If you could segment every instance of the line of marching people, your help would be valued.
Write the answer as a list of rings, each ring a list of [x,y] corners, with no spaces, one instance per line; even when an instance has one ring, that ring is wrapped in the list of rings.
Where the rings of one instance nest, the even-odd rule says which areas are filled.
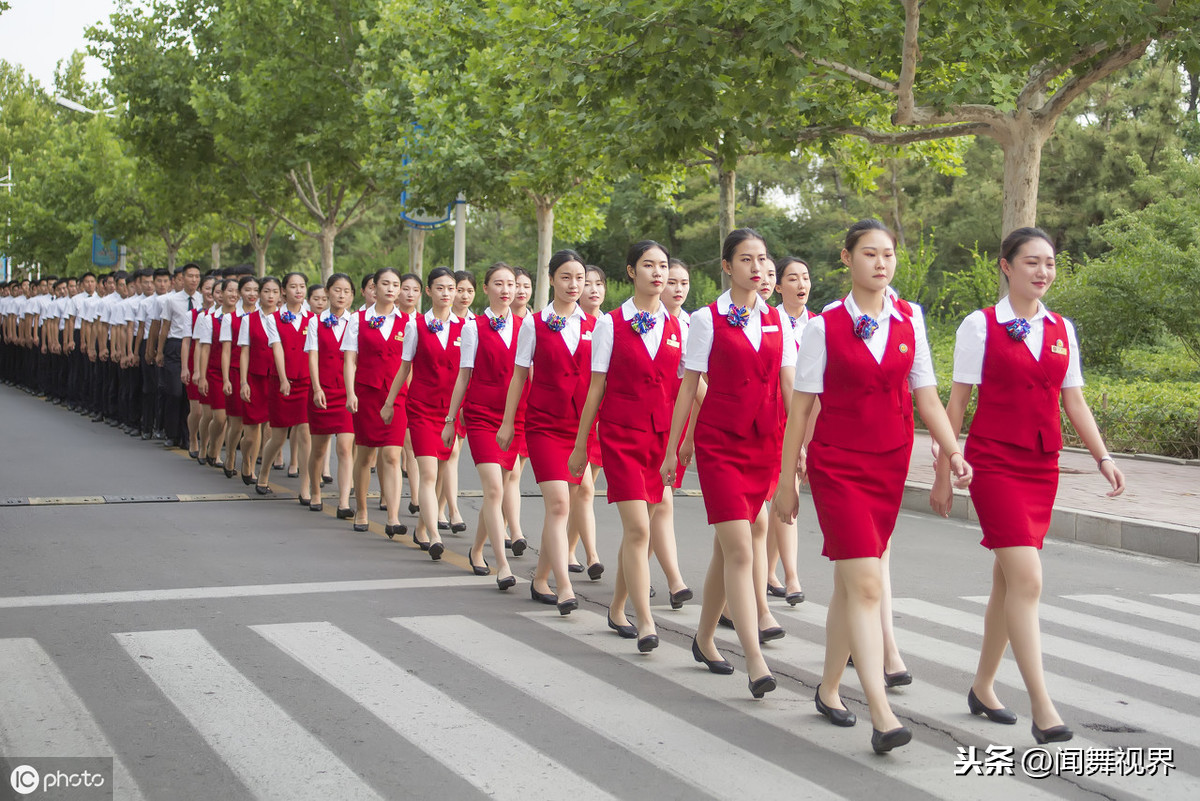
[[[303,276],[201,275],[195,264],[161,275],[83,277],[73,295],[68,281],[0,286],[3,379],[153,437],[156,425],[199,461],[270,495],[269,471],[291,437],[302,506],[321,511],[323,483],[337,483],[336,518],[367,531],[371,470],[377,471],[387,537],[411,535],[400,519],[403,476],[410,479],[409,513],[419,514],[411,539],[436,562],[445,552],[441,531],[467,529],[456,504],[459,450],[465,440],[480,478],[483,499],[468,559],[475,575],[493,576],[500,592],[517,585],[510,560],[530,547],[520,527],[520,474],[527,463],[543,497],[544,517],[530,596],[567,616],[578,607],[572,576],[602,577],[592,501],[600,469],[623,529],[607,626],[646,654],[658,647],[648,563],[655,557],[663,570],[672,609],[693,599],[676,556],[673,495],[694,463],[714,541],[691,656],[715,675],[735,672],[715,644],[717,626],[733,628],[743,651],[750,693],[758,699],[777,687],[761,645],[786,635],[767,604],[770,595],[801,603],[796,522],[801,481],[810,485],[825,556],[835,564],[824,669],[814,705],[834,726],[856,725],[838,690],[848,663],[856,669],[870,709],[873,749],[881,754],[905,745],[913,735],[890,710],[885,689],[912,683],[892,630],[890,552],[912,451],[915,409],[936,441],[937,477],[930,499],[935,512],[950,513],[953,486],[969,488],[994,565],[978,671],[967,695],[968,710],[1005,725],[1018,720],[999,700],[992,683],[1010,643],[1032,700],[1032,735],[1040,744],[1072,738],[1044,686],[1038,619],[1042,547],[1057,487],[1061,405],[1116,496],[1125,486],[1086,404],[1075,328],[1041,303],[1055,276],[1053,241],[1039,229],[1019,229],[1002,242],[999,267],[1010,287],[1006,298],[965,318],[958,331],[949,408],[939,401],[922,309],[892,291],[897,242],[879,221],[863,220],[850,227],[840,256],[852,286],[818,315],[807,308],[810,280],[802,259],[771,259],[762,236],[749,228],[730,232],[719,255],[731,289],[691,314],[685,311],[689,270],[656,241],[637,242],[628,251],[622,278],[633,286],[632,297],[603,314],[605,275],[570,249],[550,258],[551,303],[529,310],[530,275],[500,262],[483,275],[481,311],[472,312],[476,278],[437,267],[423,279],[385,267],[356,285],[343,273],[310,287]],[[964,449],[957,438],[976,387],[979,398]]]

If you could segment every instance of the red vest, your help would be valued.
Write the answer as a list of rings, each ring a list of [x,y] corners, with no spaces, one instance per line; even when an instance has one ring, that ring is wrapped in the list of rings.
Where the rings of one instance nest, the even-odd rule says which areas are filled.
[[[277,311],[274,315],[276,325],[284,355],[285,368],[289,382],[308,381],[310,374],[307,355],[304,350],[307,331],[307,323],[312,314],[301,314],[301,327],[298,333],[292,324],[286,323],[281,319],[281,312]]]
[[[1061,319],[1043,318],[1044,333],[1040,359],[1035,359],[1024,342],[1009,337],[1005,324],[997,323],[995,307],[983,309],[987,322],[982,380],[979,389],[977,408],[970,429],[971,434],[1047,453],[1060,451],[1063,445],[1060,412],[1060,390],[1069,365],[1069,343],[1066,326]]]
[[[613,345],[605,394],[599,410],[598,420],[636,430],[665,434],[669,433],[675,401],[681,382],[678,376],[678,367],[683,353],[679,322],[672,316],[667,314],[660,344],[655,357],[651,358],[640,335],[634,331],[629,321],[624,318],[622,308],[610,312],[613,325]]]
[[[464,412],[467,417],[490,422],[498,426],[503,413],[509,387],[514,369],[521,319],[511,314],[508,323],[512,331],[511,343],[506,345],[500,334],[491,328],[491,319],[485,314],[478,314],[474,321],[466,324],[477,326],[478,340],[474,366],[464,400]],[[525,383],[525,392],[529,390],[530,382]]]
[[[211,347],[207,372],[210,384],[215,380],[219,383],[221,379],[221,365],[222,345],[219,338],[223,315],[220,316],[215,312],[210,315],[212,322],[212,332],[210,341]]]
[[[697,423],[727,431],[734,437],[742,438],[752,434],[759,438],[777,436],[783,415],[783,405],[779,379],[782,361],[782,345],[781,318],[776,308],[770,307],[762,319],[763,331],[760,349],[756,352],[742,330],[727,323],[714,301],[709,307],[713,321],[713,341],[709,359],[707,394],[698,414]]]
[[[319,379],[321,387],[327,391],[343,392],[345,388],[344,369],[344,355],[341,349],[341,342],[348,327],[348,321],[341,321],[336,328],[330,328],[323,324],[323,320],[319,319],[317,323],[317,348]]]
[[[580,324],[580,340],[574,354],[570,353],[561,334],[550,330],[539,311],[533,316],[536,341],[534,352],[532,386],[529,391],[527,420],[532,427],[534,419],[553,428],[564,428],[563,421],[567,422],[572,433],[577,430],[579,418],[585,402],[590,381],[591,335],[597,318],[586,314]]]
[[[230,315],[231,336],[230,363],[230,368],[231,373],[240,373],[240,362],[241,346],[238,344],[239,338],[240,327],[245,320],[245,316],[237,316],[236,311]]]
[[[410,416],[445,417],[460,367],[461,335],[465,321],[460,318],[454,323],[445,323],[448,330],[447,345],[443,348],[437,334],[429,330],[424,314],[417,316],[417,345],[412,364],[412,378],[409,389],[407,404]]]
[[[826,363],[820,413],[816,422],[813,439],[843,449],[869,453],[891,451],[913,441],[913,405],[907,379],[915,359],[915,332],[910,318],[911,306],[898,300],[895,305],[903,318],[890,320],[888,339],[882,363],[877,363],[864,342],[854,332],[855,321],[843,304],[822,314],[825,323]]]
[[[243,324],[249,325],[248,347],[249,351],[248,372],[253,375],[270,376],[275,375],[275,369],[273,353],[267,341],[267,336],[262,321],[261,312],[255,311],[247,314]]]
[[[365,310],[358,312],[358,358],[355,378],[356,392],[359,386],[385,389],[389,387],[402,362],[405,329],[410,316],[396,308],[396,318],[387,341],[383,340],[382,329],[373,329],[368,326]],[[406,398],[407,388],[403,386],[397,396],[397,403],[402,402]]]

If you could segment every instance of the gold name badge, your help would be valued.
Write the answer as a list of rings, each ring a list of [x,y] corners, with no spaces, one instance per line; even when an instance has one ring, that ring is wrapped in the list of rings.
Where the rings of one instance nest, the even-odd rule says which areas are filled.
[[[458,338],[457,337],[453,343],[454,348],[455,347],[460,347],[461,345],[461,337]]]
[[[680,343],[673,334],[671,335],[666,344],[671,347],[678,348],[680,347]]]
[[[399,331],[394,338],[394,341],[403,342],[404,338],[404,334],[403,331]]]
[[[1051,346],[1051,351],[1056,354],[1063,355],[1067,355],[1067,348],[1063,346],[1063,342],[1061,339],[1057,339],[1055,345]]]

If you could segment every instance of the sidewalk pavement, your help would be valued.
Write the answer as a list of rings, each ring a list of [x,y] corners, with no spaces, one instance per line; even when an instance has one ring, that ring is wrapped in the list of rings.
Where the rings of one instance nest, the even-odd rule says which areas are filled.
[[[1118,455],[1114,456],[1126,479],[1127,489],[1121,497],[1111,498],[1106,495],[1109,485],[1099,473],[1089,453],[1065,449],[1060,456],[1060,483],[1052,521],[1048,536],[1196,563],[1200,561],[1200,466]],[[907,510],[932,514],[927,495],[934,479],[929,434],[919,430],[916,434],[904,505]],[[961,519],[976,520],[967,492],[957,492],[952,516]]]

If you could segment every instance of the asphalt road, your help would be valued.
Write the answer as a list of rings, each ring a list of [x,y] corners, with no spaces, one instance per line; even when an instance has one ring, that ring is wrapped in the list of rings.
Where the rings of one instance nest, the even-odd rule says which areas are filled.
[[[794,609],[772,602],[788,636],[765,647],[781,690],[752,701],[737,646],[727,639],[724,651],[738,669],[733,677],[710,676],[687,653],[712,540],[700,497],[677,498],[677,531],[683,570],[698,599],[675,612],[666,605],[665,581],[655,567],[656,619],[663,646],[647,657],[604,627],[620,533],[616,514],[599,498],[596,509],[602,560],[610,568],[600,581],[575,583],[582,610],[566,618],[529,600],[526,581],[505,595],[466,567],[479,499],[462,498],[468,533],[445,538],[451,553],[441,562],[382,534],[383,513],[372,511],[372,532],[357,534],[327,511],[312,514],[288,498],[297,482],[273,477],[280,494],[271,499],[114,502],[123,497],[244,495],[241,482],[6,387],[0,387],[0,499],[58,499],[57,503],[0,507],[0,756],[114,756],[117,798],[650,798],[1200,798],[1200,703],[1195,676],[1200,665],[1200,573],[1196,566],[1052,541],[1045,546],[1044,643],[1050,691],[1078,737],[1064,747],[1097,750],[1076,766],[1067,752],[1064,773],[1036,780],[1023,774],[1021,757],[1033,744],[1022,683],[1010,658],[1001,674],[1000,698],[1022,718],[1016,727],[1001,726],[967,715],[965,699],[977,653],[991,564],[973,525],[904,513],[894,538],[893,572],[899,642],[916,682],[891,694],[897,713],[915,730],[914,744],[882,758],[869,751],[870,725],[855,676],[848,673],[842,694],[861,719],[857,727],[836,730],[815,713],[812,702],[823,653],[823,620],[832,579],[810,506],[801,517],[800,564],[808,600]],[[1014,775],[955,775],[960,750],[993,746],[1016,746]],[[1169,754],[1175,768],[1150,776],[1126,755],[1114,771],[1100,750]],[[527,496],[521,519],[535,547],[540,535],[541,501]],[[462,491],[479,486],[469,458],[463,458]],[[512,563],[523,580],[533,572],[532,551]]]

